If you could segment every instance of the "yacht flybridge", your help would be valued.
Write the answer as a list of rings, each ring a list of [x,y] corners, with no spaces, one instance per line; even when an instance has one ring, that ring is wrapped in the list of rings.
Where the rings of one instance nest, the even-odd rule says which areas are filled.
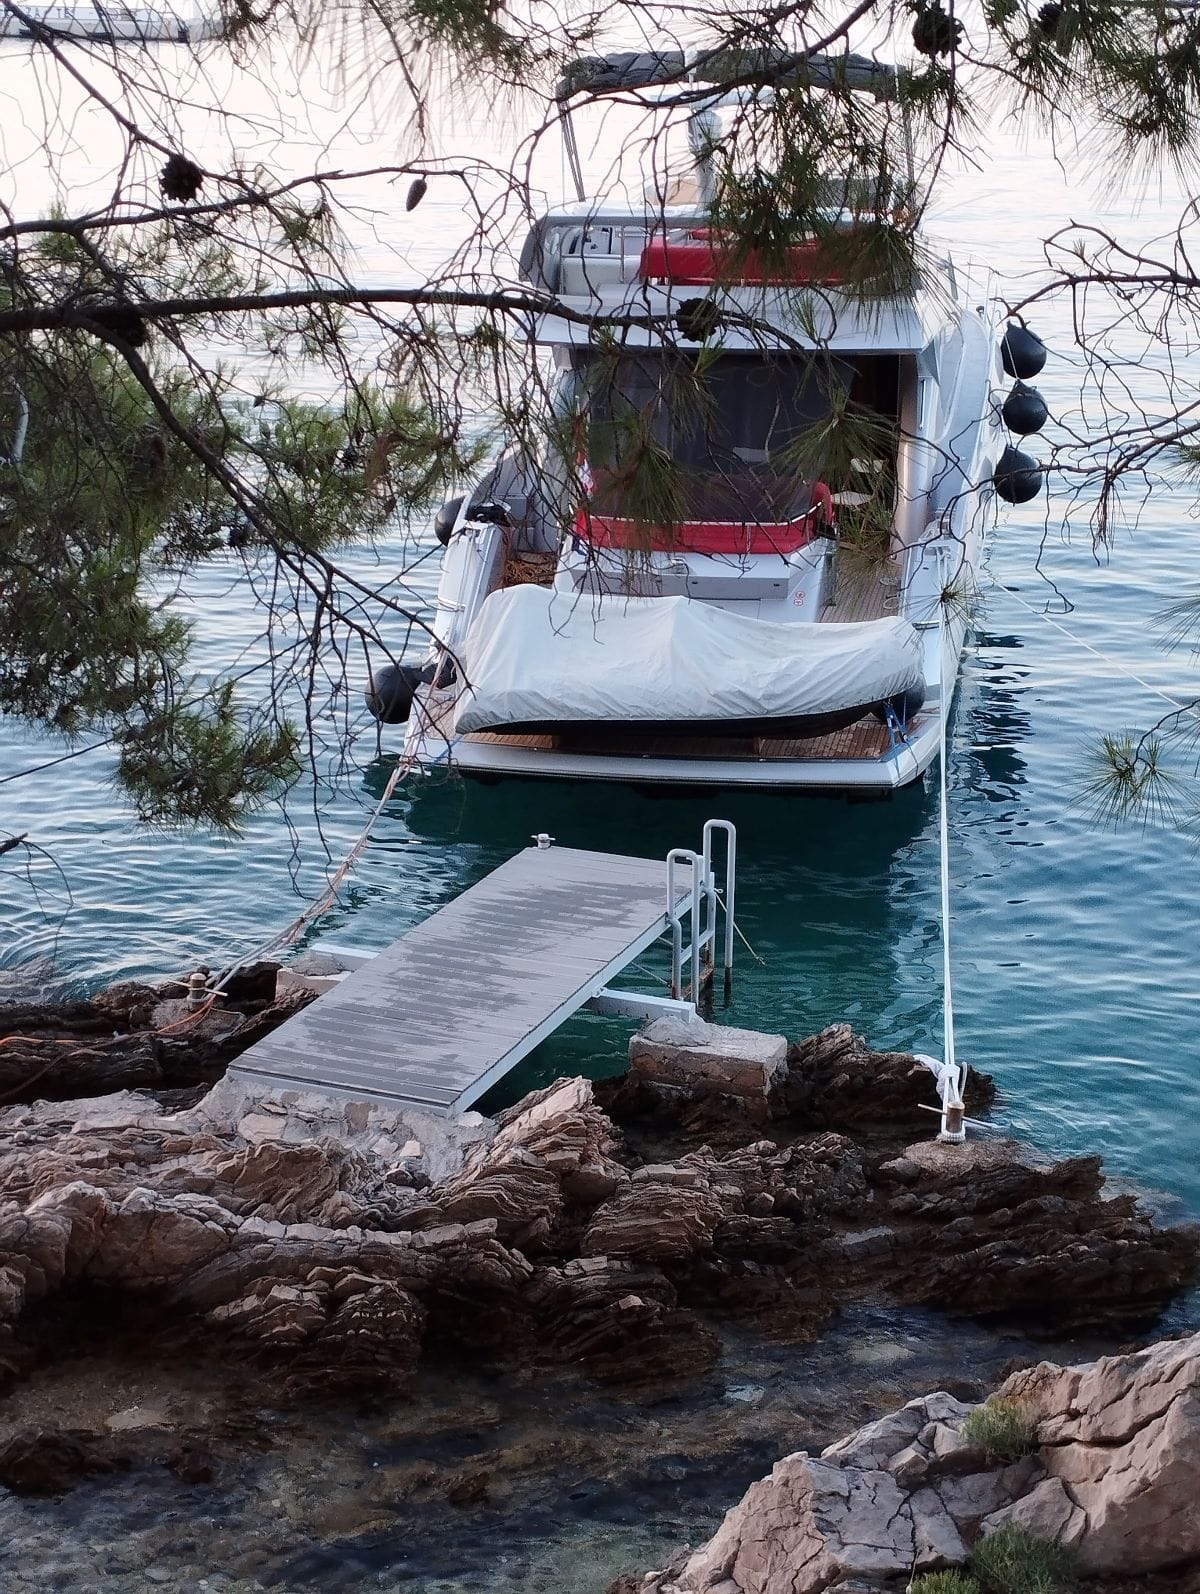
[[[480,778],[514,775],[664,784],[887,792],[917,779],[934,758],[956,674],[980,544],[998,495],[1019,502],[1040,490],[1037,462],[1009,445],[1007,431],[1035,432],[1046,414],[1039,395],[1020,381],[1005,399],[1003,377],[1036,375],[1046,353],[1034,335],[1014,325],[999,339],[977,284],[929,246],[898,287],[868,293],[849,287],[845,265],[865,230],[856,177],[830,173],[821,235],[773,251],[738,248],[713,218],[711,159],[719,111],[746,91],[703,93],[704,67],[661,54],[614,56],[581,64],[562,93],[687,86],[695,174],[638,206],[583,197],[540,218],[525,243],[520,273],[548,302],[535,335],[553,354],[555,380],[540,446],[518,441],[470,492],[438,516],[445,547],[429,657],[375,672],[367,700],[380,720],[407,723],[405,753],[424,768],[449,764]],[[895,70],[852,57],[797,59],[806,80],[886,96]],[[577,187],[580,164],[564,117]]]
[[[145,43],[159,41],[185,43],[202,36],[204,30],[195,15],[176,10],[169,4],[136,4],[121,0],[68,0],[64,3],[47,3],[21,3],[18,15],[7,11],[0,15],[0,38],[38,40],[42,38]]]

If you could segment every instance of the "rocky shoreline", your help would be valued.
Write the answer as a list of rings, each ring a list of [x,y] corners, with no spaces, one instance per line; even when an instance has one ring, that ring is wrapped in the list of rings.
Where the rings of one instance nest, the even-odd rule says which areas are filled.
[[[315,1402],[414,1399],[449,1367],[531,1388],[570,1376],[625,1402],[679,1400],[727,1361],[731,1332],[765,1346],[813,1346],[856,1310],[934,1309],[1041,1336],[1126,1336],[1152,1320],[1197,1273],[1200,1245],[1195,1228],[1158,1228],[1131,1196],[1108,1193],[1097,1158],[1051,1162],[1008,1140],[977,1139],[958,1149],[931,1141],[932,1078],[907,1054],[874,1052],[844,1025],[787,1048],[757,1094],[682,1088],[638,1071],[600,1086],[565,1079],[458,1135],[367,1107],[334,1115],[316,1099],[252,1100],[232,1078],[204,1089],[238,1051],[290,1013],[303,992],[276,999],[267,969],[237,997],[243,1011],[188,1020],[180,991],[127,986],[37,1031],[28,1008],[0,1016],[25,1067],[54,1041],[54,1061],[29,1091],[105,1091],[0,1110],[0,1358],[11,1392],[0,1440],[0,1483],[34,1499],[154,1461],[184,1485],[206,1490],[228,1470],[228,1447],[209,1445],[202,1423],[177,1425],[169,1441],[151,1419],[64,1425],[20,1394],[138,1330],[179,1360],[216,1354],[233,1384],[268,1383],[274,1397],[301,1407]],[[468,1468],[443,1486],[448,1504],[465,1511],[497,1489]],[[149,1089],[111,1091],[118,1056],[158,1068]],[[987,1106],[991,1082],[975,1076],[971,1110]]]
[[[976,1586],[996,1586],[978,1549],[999,1534],[1030,1555],[1046,1544],[1065,1548],[1060,1575],[999,1586],[1053,1591],[1086,1576],[1170,1576],[1177,1586],[1200,1580],[1200,1334],[1074,1368],[1045,1363],[1011,1375],[986,1405],[971,1407],[943,1392],[922,1397],[812,1455],[802,1452],[784,1458],[729,1511],[717,1533],[695,1552],[682,1551],[673,1564],[644,1578],[622,1577],[608,1594],[879,1594],[905,1587],[919,1574],[983,1564]],[[977,1420],[988,1413],[1016,1414],[1028,1431],[1008,1453],[990,1448],[983,1435],[1000,1431]]]

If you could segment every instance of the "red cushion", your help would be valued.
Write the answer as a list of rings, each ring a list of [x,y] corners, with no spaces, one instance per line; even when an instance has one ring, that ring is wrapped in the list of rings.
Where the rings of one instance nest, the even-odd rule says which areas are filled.
[[[641,277],[663,279],[682,286],[701,286],[721,282],[777,283],[786,284],[815,281],[838,282],[842,274],[829,270],[821,243],[813,242],[788,247],[782,263],[765,264],[759,251],[751,249],[738,255],[728,243],[694,236],[688,241],[674,241],[662,236],[653,237],[643,248],[639,268]]]
[[[594,546],[634,549],[722,554],[787,554],[807,544],[834,520],[831,492],[823,482],[812,486],[813,506],[806,514],[788,522],[769,522],[686,521],[667,528],[618,517],[589,515],[582,509],[576,518],[576,533]]]

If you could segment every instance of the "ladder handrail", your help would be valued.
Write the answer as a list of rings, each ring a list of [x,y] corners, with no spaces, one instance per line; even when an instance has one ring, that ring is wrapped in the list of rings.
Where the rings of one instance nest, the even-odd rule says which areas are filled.
[[[703,852],[706,873],[711,881],[713,877],[712,862],[712,843],[714,831],[724,831],[726,841],[724,912],[724,967],[725,993],[728,998],[731,990],[735,940],[736,826],[729,820],[711,819],[705,822],[703,833]],[[716,917],[713,909],[713,929],[715,938]],[[716,895],[714,882],[712,894]]]
[[[713,977],[719,912],[724,911],[724,977],[726,998],[731,993],[735,930],[734,911],[736,868],[736,828],[730,820],[710,819],[704,825],[701,853],[685,848],[672,848],[667,855],[667,917],[671,933],[671,997],[681,998],[684,964],[690,966],[693,1005],[702,987]],[[718,830],[724,833],[726,845],[724,902],[717,888],[713,862],[713,839]],[[676,870],[681,865],[692,868],[691,891],[681,900],[676,895]],[[690,914],[690,944],[686,953],[683,948],[683,914]]]
[[[682,990],[682,965],[685,960],[682,948],[682,912],[690,914],[690,948],[687,956],[692,972],[693,1006],[699,989],[698,970],[700,926],[699,902],[704,888],[702,858],[690,848],[672,848],[667,855],[667,912],[672,934],[671,994],[675,998],[680,998]],[[680,863],[690,866],[692,875],[691,889],[680,910],[675,888],[676,866]]]

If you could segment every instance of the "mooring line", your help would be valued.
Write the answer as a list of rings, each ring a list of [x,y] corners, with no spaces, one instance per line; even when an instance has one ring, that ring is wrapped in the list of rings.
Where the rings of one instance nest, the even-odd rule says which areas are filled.
[[[944,602],[940,611],[941,623],[939,629],[939,733],[940,801],[939,824],[941,916],[942,926],[944,1062],[952,1068],[957,1068],[951,963],[950,906],[950,873],[948,807],[948,725],[950,705],[946,679],[946,661],[948,632]]]
[[[953,1000],[950,918],[950,869],[948,812],[949,790],[948,765],[948,724],[951,692],[946,679],[949,634],[946,603],[943,597],[939,611],[938,645],[939,649],[939,841],[940,905],[943,988],[943,1057],[939,1059],[923,1054],[913,1054],[933,1073],[941,1105],[937,1110],[941,1117],[940,1140],[962,1143],[966,1137],[964,1109],[966,1069],[957,1062]],[[957,678],[957,651],[955,660]]]
[[[378,801],[351,847],[329,880],[324,891],[282,930],[225,970],[208,988],[215,994],[221,991],[238,971],[270,953],[291,945],[305,927],[336,904],[341,885],[366,846],[375,825],[392,796],[399,782],[415,766],[415,758],[412,754],[398,760]]]
[[[735,918],[732,922],[735,933],[742,942],[748,952],[760,966],[767,967],[767,960],[760,955],[751,944]],[[724,894],[719,887],[714,887],[714,891],[724,910],[725,902]]]
[[[1119,661],[1079,636],[1047,612],[1026,601],[1016,590],[1004,585],[989,572],[984,572],[995,590],[1013,598],[1026,610],[1050,625],[1078,647],[1087,651],[1113,669],[1171,705],[1177,712],[1191,714],[1200,719],[1200,706],[1193,702],[1181,701],[1166,690],[1147,681]]]

